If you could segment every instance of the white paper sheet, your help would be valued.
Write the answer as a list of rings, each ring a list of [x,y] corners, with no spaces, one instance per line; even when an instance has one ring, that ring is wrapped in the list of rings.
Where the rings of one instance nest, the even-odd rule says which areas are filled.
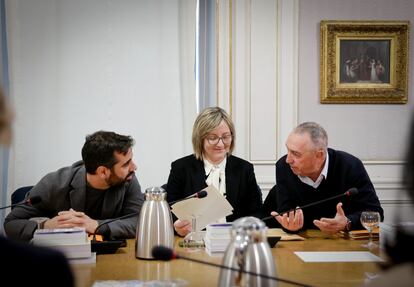
[[[172,211],[179,219],[183,220],[187,220],[191,221],[192,217],[195,216],[197,221],[196,222],[196,229],[199,231],[205,228],[208,224],[216,222],[221,218],[231,214],[233,209],[229,202],[224,198],[214,186],[211,185],[202,190],[207,191],[207,196],[204,198],[194,198],[178,202],[172,205]]]
[[[339,252],[333,251],[335,252],[294,252],[299,258],[305,262],[380,262],[385,261],[377,256],[369,252],[363,251],[351,251]]]

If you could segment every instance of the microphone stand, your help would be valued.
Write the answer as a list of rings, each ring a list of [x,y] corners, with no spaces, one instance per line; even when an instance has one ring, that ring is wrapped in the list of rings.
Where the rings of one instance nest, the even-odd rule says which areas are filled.
[[[293,208],[289,210],[279,213],[278,213],[274,216],[281,216],[292,211],[298,210],[299,209],[303,209],[312,206],[317,205],[324,202],[334,199],[346,196],[350,196],[358,193],[357,189],[355,188],[351,188],[351,189],[344,193],[331,197],[318,201],[299,207]],[[275,217],[273,216],[268,216],[261,219],[263,221],[273,218]]]
[[[132,217],[139,214],[139,212],[136,212],[132,213],[119,217],[108,220],[105,221],[97,226],[93,234],[93,236],[92,241],[96,242],[96,236],[97,232],[102,226],[115,221],[127,218]]]
[[[178,259],[183,259],[191,261],[198,263],[204,264],[215,267],[222,268],[237,272],[241,272],[247,274],[255,276],[258,276],[263,278],[277,281],[298,286],[307,287],[312,287],[312,285],[309,285],[289,280],[290,279],[286,279],[265,275],[267,274],[261,274],[254,272],[236,268],[235,267],[225,266],[215,263],[205,261],[180,255],[176,254],[175,258]]]
[[[0,211],[1,210],[8,208],[11,208],[22,205],[32,205],[40,203],[42,201],[40,196],[35,196],[23,200],[23,201],[13,204],[5,206],[0,207]]]
[[[202,198],[206,197],[208,195],[206,191],[205,190],[201,190],[201,191],[195,193],[191,195],[184,198],[172,201],[171,202],[167,202],[170,206],[178,202],[183,201],[188,199],[197,198],[201,199]]]

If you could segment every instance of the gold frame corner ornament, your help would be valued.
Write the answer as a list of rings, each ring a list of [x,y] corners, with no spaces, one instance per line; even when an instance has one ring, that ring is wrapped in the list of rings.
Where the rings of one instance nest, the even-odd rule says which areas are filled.
[[[409,21],[353,21],[321,20],[320,25],[320,102],[332,104],[407,104],[408,94],[409,42]],[[389,52],[387,61],[388,65],[380,69],[388,69],[386,80],[382,81],[376,78],[371,74],[370,80],[355,80],[351,81],[343,80],[342,70],[349,69],[350,62],[344,64],[340,54],[343,48],[349,47],[353,48],[352,53],[356,54],[357,48],[370,43],[384,44]],[[371,59],[366,55],[366,62],[374,61],[371,67],[382,64],[379,60]],[[364,61],[361,53],[361,59],[355,58],[355,68]]]

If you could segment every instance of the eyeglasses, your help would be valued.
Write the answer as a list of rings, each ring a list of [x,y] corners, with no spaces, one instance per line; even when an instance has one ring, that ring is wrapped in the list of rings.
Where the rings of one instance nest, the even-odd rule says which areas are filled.
[[[216,145],[218,144],[221,139],[223,143],[223,144],[227,144],[231,143],[233,136],[231,135],[225,135],[221,137],[215,136],[214,135],[212,136],[207,137],[207,140],[210,145]]]

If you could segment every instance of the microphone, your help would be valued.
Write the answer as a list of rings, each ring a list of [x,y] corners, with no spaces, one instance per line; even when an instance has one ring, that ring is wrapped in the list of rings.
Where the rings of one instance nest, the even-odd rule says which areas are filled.
[[[205,261],[197,259],[184,256],[179,254],[175,252],[170,248],[164,247],[166,246],[155,246],[152,250],[152,256],[157,260],[169,261],[175,259],[182,259],[207,265],[220,268],[226,269],[237,272],[241,272],[249,275],[258,276],[263,278],[282,282],[298,286],[311,287],[311,285],[309,285],[278,277],[269,276],[264,274],[260,274],[255,272],[244,270],[236,268],[215,263]]]
[[[4,209],[21,205],[34,205],[40,203],[42,200],[40,196],[32,196],[34,197],[30,197],[18,203],[5,206],[1,207],[0,206],[0,210]]]
[[[281,216],[285,214],[295,210],[302,209],[312,206],[317,205],[324,202],[334,199],[339,198],[346,196],[350,197],[355,195],[359,192],[357,188],[350,188],[349,190],[344,193],[331,197],[318,201],[299,207],[294,208],[277,214],[276,216]],[[273,216],[268,216],[261,219],[263,221],[273,218],[275,217]]]
[[[102,226],[115,221],[139,215],[140,211],[132,213],[119,217],[108,220],[103,222],[97,226],[93,234],[93,238],[92,240],[96,241],[96,236],[97,232]],[[194,194],[185,198],[170,202],[167,203],[170,204],[170,205],[174,203],[192,198],[203,198],[207,196],[207,191],[203,190],[199,191]]]
[[[133,213],[132,213],[119,217],[108,220],[105,221],[98,225],[95,230],[93,234],[93,241],[96,241],[96,236],[97,232],[102,226],[115,221],[131,217],[138,215],[141,212],[135,212]]]
[[[197,192],[192,195],[189,196],[182,199],[177,200],[169,202],[167,203],[170,205],[174,204],[175,203],[185,200],[193,198],[203,198],[207,196],[208,194],[206,190],[202,190],[198,192]]]

